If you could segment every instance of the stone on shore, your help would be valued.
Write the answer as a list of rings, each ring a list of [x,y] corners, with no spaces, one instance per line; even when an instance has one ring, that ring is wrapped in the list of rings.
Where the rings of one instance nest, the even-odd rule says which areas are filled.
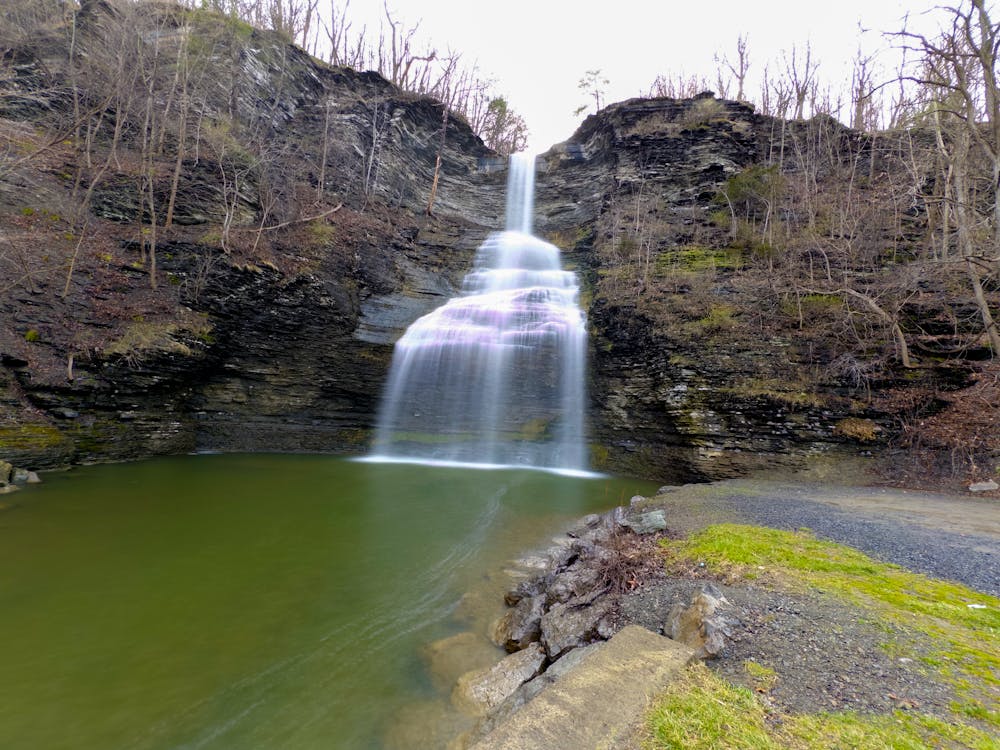
[[[679,603],[673,606],[663,629],[672,639],[681,642],[693,649],[698,658],[705,659],[715,658],[721,654],[726,644],[725,638],[730,636],[728,619],[719,612],[727,602],[724,596],[711,585],[707,585],[693,596],[689,606]]]
[[[538,644],[533,644],[527,648],[509,655],[491,668],[468,672],[460,677],[452,694],[453,704],[471,715],[482,716],[487,714],[514,693],[520,686],[538,674],[545,660],[545,653]]]
[[[974,483],[968,486],[968,491],[976,493],[977,492],[986,492],[1000,489],[1000,485],[996,482],[992,480],[986,480],[986,481]]]
[[[491,638],[494,643],[511,653],[526,648],[530,643],[539,641],[541,634],[541,619],[545,609],[545,595],[538,595],[520,599],[513,607],[509,609],[493,624]]]
[[[624,525],[637,534],[644,535],[662,531],[667,528],[667,521],[663,510],[656,510],[644,513],[633,518],[631,517],[625,520]]]
[[[471,671],[484,669],[495,664],[499,655],[496,647],[480,634],[470,631],[464,631],[433,642],[423,648],[422,655],[427,664],[429,673],[435,686],[443,690],[450,689],[462,674]]]
[[[613,631],[610,622],[612,603],[609,598],[601,596],[602,591],[598,590],[589,595],[576,598],[564,603],[554,603],[541,619],[542,641],[550,658],[555,660],[571,649],[610,637]]]
[[[544,689],[473,746],[473,750],[577,750],[583,748],[614,747],[630,735],[651,697],[664,689],[695,656],[686,646],[636,626],[628,626],[606,642],[598,645],[570,670]]]

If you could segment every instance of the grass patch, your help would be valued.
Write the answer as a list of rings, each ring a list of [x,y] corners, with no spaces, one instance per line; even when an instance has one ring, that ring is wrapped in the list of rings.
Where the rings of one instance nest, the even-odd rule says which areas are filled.
[[[791,380],[780,381],[775,379],[765,378],[758,378],[738,381],[729,386],[718,389],[724,393],[730,393],[734,396],[745,398],[762,398],[794,408],[820,407],[824,405],[822,397],[815,393],[808,390],[808,384]]]
[[[955,583],[929,578],[895,565],[879,562],[850,547],[817,539],[807,530],[792,532],[734,524],[712,525],[684,540],[662,542],[669,556],[682,565],[704,563],[710,570],[732,580],[749,579],[766,576],[788,587],[811,587],[869,611],[877,622],[925,635],[933,645],[929,652],[915,655],[934,668],[942,678],[954,686],[963,701],[953,707],[957,722],[965,716],[1000,728],[1000,713],[983,705],[982,697],[988,704],[1000,686],[1000,599]],[[891,744],[879,747],[911,747]]]
[[[779,306],[782,312],[789,317],[798,318],[801,314],[802,318],[814,319],[820,316],[829,314],[842,308],[844,303],[839,295],[831,294],[814,293],[797,296],[787,296],[782,299]]]
[[[732,305],[721,304],[711,306],[705,315],[697,320],[683,324],[680,329],[691,335],[710,335],[732,330],[739,324],[736,317],[737,311]]]
[[[848,417],[837,422],[834,428],[834,434],[840,435],[863,442],[870,442],[876,440],[879,428],[872,420],[852,417]]]
[[[181,322],[161,322],[147,321],[139,317],[128,326],[120,337],[106,347],[104,351],[104,356],[119,356],[134,364],[142,360],[146,355],[158,353],[171,353],[189,357],[195,352],[182,339],[195,340],[205,343],[212,343],[211,326],[205,318],[197,317]]]
[[[657,699],[647,716],[645,750],[810,750],[822,748],[851,748],[855,750],[922,750],[929,747],[960,746],[984,750],[998,747],[990,734],[966,725],[949,723],[932,716],[899,711],[882,715],[864,715],[852,712],[838,712],[803,715],[789,715],[772,712],[746,688],[734,686],[713,674],[702,664],[695,664],[663,694]]]
[[[753,681],[757,689],[763,692],[767,692],[775,686],[778,680],[777,673],[772,669],[752,660],[746,660],[744,663],[744,670]]]

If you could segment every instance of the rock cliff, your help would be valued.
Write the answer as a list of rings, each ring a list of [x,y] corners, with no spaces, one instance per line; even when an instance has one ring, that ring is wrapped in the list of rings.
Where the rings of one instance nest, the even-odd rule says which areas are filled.
[[[0,304],[0,457],[32,468],[194,450],[361,452],[367,447],[393,343],[409,323],[453,294],[481,239],[502,225],[505,167],[459,119],[450,117],[442,140],[442,112],[437,102],[404,94],[376,75],[326,66],[270,35],[241,29],[226,38],[225,75],[204,101],[206,128],[233,128],[184,158],[173,229],[161,232],[157,249],[159,285],[150,289],[142,206],[133,173],[118,165],[103,177],[80,167],[73,147],[53,143],[41,158],[16,161],[0,176],[0,199],[9,283]],[[633,100],[609,106],[539,158],[536,231],[560,246],[583,280],[592,343],[589,399],[594,467],[672,481],[716,479],[843,449],[856,453],[885,444],[895,412],[871,398],[872,389],[890,391],[902,383],[891,369],[863,380],[830,366],[839,354],[825,331],[805,326],[801,291],[786,310],[768,272],[770,245],[736,237],[719,192],[772,157],[787,128],[810,140],[859,138],[826,122],[786,124],[756,115],[748,106],[704,95],[690,100]],[[32,143],[51,109],[67,103],[53,95],[40,113],[33,90],[58,91],[68,73],[35,48],[20,50],[0,115],[5,140]],[[967,385],[969,370],[963,368],[905,376],[937,392]],[[81,190],[93,187],[85,224],[87,251],[68,218]],[[107,16],[93,19],[83,43],[99,44]],[[168,148],[156,186],[161,206],[169,187]],[[166,39],[192,33],[186,16],[169,22]],[[439,149],[440,180],[431,216],[426,212]],[[805,170],[805,152],[788,153],[786,171]],[[245,164],[242,183],[233,187],[233,164]],[[820,294],[805,306],[823,307]]]

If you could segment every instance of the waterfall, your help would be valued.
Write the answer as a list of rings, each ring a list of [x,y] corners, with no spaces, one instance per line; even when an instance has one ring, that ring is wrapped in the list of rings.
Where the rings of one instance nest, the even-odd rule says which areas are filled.
[[[532,235],[535,159],[519,154],[511,158],[507,189],[506,230],[491,234],[478,249],[472,270],[465,276],[461,294],[414,322],[396,343],[379,416],[374,453],[368,460],[454,463],[481,466],[520,466],[574,472],[587,470],[587,451],[584,425],[586,336],[585,317],[578,304],[579,287],[575,274],[561,269],[558,247]]]

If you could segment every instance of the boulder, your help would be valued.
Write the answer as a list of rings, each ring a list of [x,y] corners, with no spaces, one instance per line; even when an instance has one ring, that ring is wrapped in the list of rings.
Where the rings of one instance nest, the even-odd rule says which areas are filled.
[[[728,603],[724,596],[714,587],[709,584],[693,596],[690,605],[676,604],[671,608],[664,630],[671,638],[692,648],[698,658],[706,659],[718,657],[725,648],[725,638],[731,636],[728,619],[718,611]]]
[[[452,694],[452,701],[459,708],[467,713],[477,716],[484,716],[502,703],[523,684],[538,674],[545,660],[545,653],[539,645],[533,644],[527,648],[509,655],[491,668],[468,672],[460,677]]]
[[[13,466],[7,461],[0,460],[0,486],[6,485],[11,481],[13,474]]]
[[[642,513],[635,517],[629,517],[624,522],[624,526],[632,530],[634,533],[642,535],[653,533],[667,529],[667,521],[663,510],[655,510],[650,512]]]
[[[578,666],[590,653],[601,647],[602,643],[595,643],[590,645],[574,649],[553,663],[543,672],[522,685],[499,706],[480,721],[476,728],[476,736],[483,737],[496,729],[549,686]]]
[[[544,613],[545,599],[544,594],[540,594],[518,600],[516,604],[505,612],[492,626],[491,639],[495,644],[504,648],[509,652],[513,652],[526,648],[530,643],[538,641],[541,635],[541,619]]]
[[[591,560],[582,560],[576,562],[554,577],[547,587],[547,600],[551,603],[562,603],[588,594],[598,587],[600,579],[600,571]]]
[[[611,622],[612,602],[598,590],[588,595],[553,604],[541,619],[542,641],[546,651],[551,659],[557,659],[567,651],[611,636],[614,630]]]
[[[580,658],[578,663],[474,744],[473,750],[579,750],[583,748],[601,748],[622,747],[648,703],[649,697],[665,688],[692,659],[691,650],[682,645],[639,627],[627,626],[606,643],[601,644]]]

